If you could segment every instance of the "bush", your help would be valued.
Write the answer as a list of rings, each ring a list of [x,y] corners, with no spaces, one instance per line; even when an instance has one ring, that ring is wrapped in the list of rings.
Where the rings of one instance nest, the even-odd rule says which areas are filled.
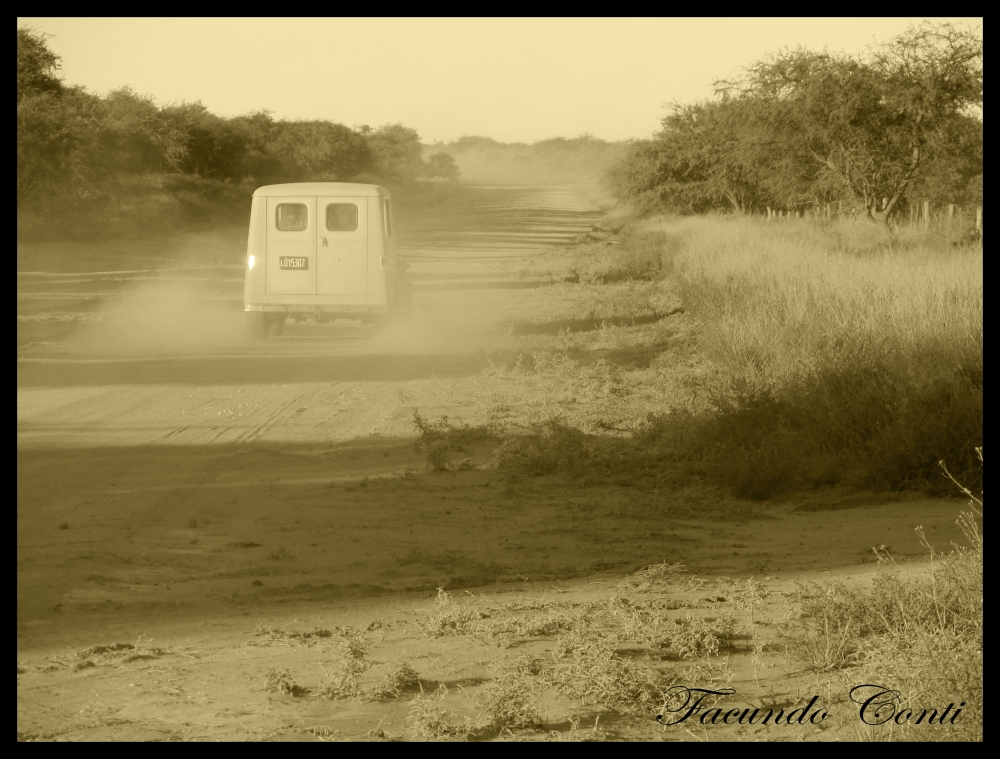
[[[983,740],[983,539],[981,530],[982,500],[972,497],[971,511],[961,514],[958,521],[969,543],[938,559],[926,541],[922,541],[931,552],[932,563],[927,578],[904,580],[888,568],[874,577],[869,589],[852,589],[839,584],[816,588],[803,602],[800,626],[791,632],[792,649],[816,670],[853,667],[855,681],[888,687],[901,693],[897,711],[911,709],[915,717],[924,709],[942,711],[948,704],[963,705],[964,718],[954,724],[921,728],[914,724],[904,725],[903,736],[917,740]]]
[[[641,381],[663,384],[664,410],[649,415],[630,438],[596,438],[564,425],[532,428],[527,434],[505,439],[493,456],[500,467],[529,474],[573,473],[588,481],[639,478],[664,472],[685,478],[705,477],[740,497],[761,500],[792,489],[842,484],[886,490],[918,489],[938,495],[949,491],[936,466],[946,456],[960,477],[978,489],[982,472],[970,451],[983,443],[983,333],[982,254],[978,246],[954,246],[940,235],[907,228],[894,237],[867,224],[763,221],[719,218],[645,221],[621,235],[621,245],[584,246],[578,267],[581,280],[594,283],[664,277],[680,297],[695,333],[687,344],[698,346],[696,372],[671,359],[653,362],[657,374]],[[535,354],[536,371],[554,372],[571,383],[573,396],[605,401],[636,385],[600,362],[582,368],[574,359]],[[692,391],[690,401],[675,401],[679,385]]]

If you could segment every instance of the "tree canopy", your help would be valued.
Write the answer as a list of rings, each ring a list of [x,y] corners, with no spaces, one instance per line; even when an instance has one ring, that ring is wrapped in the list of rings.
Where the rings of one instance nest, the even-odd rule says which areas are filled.
[[[640,144],[613,175],[618,194],[648,207],[670,207],[691,212],[728,207],[741,213],[769,206],[800,209],[835,199],[849,204],[873,220],[885,221],[912,188],[949,194],[952,200],[973,193],[982,176],[983,42],[979,35],[944,24],[923,23],[860,57],[802,49],[786,50],[749,65],[733,80],[716,82],[717,98],[700,103],[671,105],[655,138]]]
[[[17,204],[45,188],[64,193],[110,177],[151,173],[187,174],[222,181],[261,184],[302,181],[358,181],[408,183],[427,175],[457,179],[457,165],[424,161],[418,131],[400,124],[353,128],[327,120],[292,121],[276,120],[265,110],[228,118],[216,115],[200,102],[183,102],[164,105],[125,86],[98,97],[83,88],[65,85],[57,76],[61,59],[48,48],[44,36],[28,28],[17,28]]]

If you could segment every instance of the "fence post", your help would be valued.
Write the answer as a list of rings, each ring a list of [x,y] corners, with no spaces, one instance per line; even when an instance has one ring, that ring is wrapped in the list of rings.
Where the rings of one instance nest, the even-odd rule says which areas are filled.
[[[976,220],[975,224],[977,233],[980,238],[982,238],[983,232],[982,206],[978,206],[976,212]]]
[[[928,199],[923,202],[923,222],[925,229],[929,229],[930,223],[930,204]]]

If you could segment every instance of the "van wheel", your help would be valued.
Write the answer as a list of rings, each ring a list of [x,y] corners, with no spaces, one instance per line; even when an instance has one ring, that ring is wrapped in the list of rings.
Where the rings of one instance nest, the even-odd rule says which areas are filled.
[[[268,335],[269,327],[266,314],[262,312],[246,312],[246,326],[248,339],[257,340],[266,339]]]
[[[273,335],[282,335],[285,325],[287,317],[280,315],[272,316],[271,325],[273,325]]]

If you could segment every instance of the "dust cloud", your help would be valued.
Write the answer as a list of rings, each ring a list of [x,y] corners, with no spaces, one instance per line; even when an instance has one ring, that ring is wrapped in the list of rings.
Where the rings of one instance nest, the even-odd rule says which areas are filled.
[[[630,142],[608,142],[585,135],[574,139],[555,138],[530,144],[516,143],[501,143],[485,137],[464,137],[454,142],[423,147],[425,156],[438,152],[444,152],[452,156],[460,169],[461,182],[482,185],[489,184],[543,186],[572,185],[594,206],[609,206],[615,203],[607,184],[607,175],[612,166],[624,157],[630,146]]]
[[[84,354],[129,357],[152,357],[207,353],[231,348],[247,342],[242,305],[229,294],[220,294],[205,283],[187,278],[165,277],[146,282],[130,283],[117,298],[103,302],[93,321],[82,325],[74,342],[77,349]]]
[[[427,312],[417,312],[403,320],[394,320],[375,332],[371,340],[371,350],[381,353],[400,355],[433,355],[467,353],[487,350],[491,341],[497,338],[496,332],[484,321],[476,319],[466,311],[444,309]]]

